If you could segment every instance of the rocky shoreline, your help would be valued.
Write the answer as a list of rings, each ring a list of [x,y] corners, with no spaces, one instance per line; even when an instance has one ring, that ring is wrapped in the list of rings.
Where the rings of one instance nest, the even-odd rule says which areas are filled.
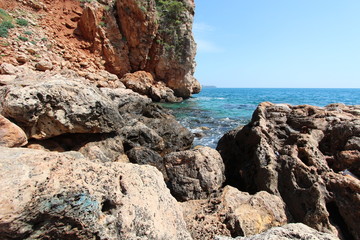
[[[193,135],[163,108],[153,103],[151,99],[124,88],[99,88],[70,70],[44,73],[28,69],[26,74],[15,75],[14,80],[3,82],[0,87],[1,137],[1,185],[0,238],[5,239],[224,239],[228,237],[246,236],[238,239],[263,239],[269,237],[287,237],[298,234],[298,239],[305,239],[309,236],[319,239],[360,239],[358,226],[360,199],[359,163],[360,107],[333,104],[323,108],[305,105],[297,106],[282,104],[263,103],[259,105],[248,125],[229,132],[220,141],[216,150],[206,147],[192,147]],[[24,69],[14,67],[21,74]]]
[[[9,46],[3,51],[10,54],[0,64],[0,185],[0,239],[200,239],[320,239],[360,239],[360,179],[360,106],[346,106],[342,104],[332,104],[323,108],[305,105],[295,106],[284,104],[261,103],[254,113],[251,122],[224,135],[215,149],[193,145],[194,135],[179,123],[169,112],[153,101],[177,102],[200,90],[199,84],[193,77],[195,48],[191,31],[194,4],[192,0],[172,1],[75,1],[14,1],[5,2],[7,8],[20,6],[33,14],[47,12],[40,20],[49,25],[50,17],[62,13],[64,24],[53,25],[68,34],[51,40],[57,47],[51,50],[40,44],[19,44],[12,38],[22,30],[18,27],[10,31]],[[77,44],[85,39],[87,48],[76,48]],[[45,34],[35,23],[31,28]],[[42,61],[36,57],[37,52],[43,55]],[[62,42],[73,41],[67,48]],[[15,10],[9,19],[18,17]],[[84,62],[87,56],[93,59]]]

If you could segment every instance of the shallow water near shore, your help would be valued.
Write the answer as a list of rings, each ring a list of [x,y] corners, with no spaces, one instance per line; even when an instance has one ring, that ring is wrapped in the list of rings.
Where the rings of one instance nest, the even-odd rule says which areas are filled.
[[[294,105],[308,104],[322,107],[332,103],[343,103],[347,105],[360,105],[360,89],[286,89],[264,88],[204,88],[200,93],[180,103],[171,103],[161,104],[166,108],[171,109],[176,118],[180,122],[192,132],[198,135],[194,141],[194,146],[199,145],[216,148],[218,140],[228,131],[238,126],[247,124],[250,120],[253,112],[259,103],[266,101],[277,103],[286,103]]]

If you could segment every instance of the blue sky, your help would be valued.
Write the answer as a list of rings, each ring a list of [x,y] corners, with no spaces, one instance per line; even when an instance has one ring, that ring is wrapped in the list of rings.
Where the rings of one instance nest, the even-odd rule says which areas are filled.
[[[336,88],[360,88],[360,0],[355,0],[213,0],[195,0],[196,5],[195,16],[195,21],[193,29],[198,48],[196,59],[197,65],[195,76],[204,85],[214,85],[220,87],[267,87]]]

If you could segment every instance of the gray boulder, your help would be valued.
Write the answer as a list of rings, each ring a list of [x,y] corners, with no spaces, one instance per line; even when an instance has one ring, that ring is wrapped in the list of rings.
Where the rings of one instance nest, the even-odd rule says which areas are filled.
[[[184,201],[192,199],[199,199],[208,197],[210,194],[219,190],[225,180],[224,173],[224,165],[220,155],[217,151],[208,147],[203,147],[198,149],[178,152],[170,153],[164,157],[165,166],[169,180],[169,186],[174,196],[178,199]]]

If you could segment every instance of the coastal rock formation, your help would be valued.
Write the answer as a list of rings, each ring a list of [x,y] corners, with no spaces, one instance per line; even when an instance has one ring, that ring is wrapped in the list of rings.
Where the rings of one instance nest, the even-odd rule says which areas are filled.
[[[80,154],[75,152],[61,153],[55,153],[38,150],[0,147],[0,165],[5,166],[0,173],[2,193],[0,197],[0,239],[128,239],[192,239],[187,231],[180,207],[167,188],[160,173],[152,166],[142,166],[126,163],[97,163],[86,159]]]
[[[288,224],[281,227],[275,227],[263,233],[257,235],[245,237],[238,237],[234,238],[218,236],[213,239],[218,240],[262,240],[266,239],[271,240],[275,240],[279,239],[284,240],[306,240],[310,239],[319,240],[338,240],[339,238],[331,234],[327,233],[320,232],[305,225],[300,223],[294,224]]]
[[[169,187],[171,190],[173,195],[178,199],[184,201],[192,199],[199,199],[208,197],[210,194],[219,190],[225,180],[224,173],[224,165],[220,155],[217,151],[208,147],[197,148],[199,149],[171,153],[165,156],[164,159],[165,166],[169,180]]]
[[[257,234],[275,226],[281,226],[287,223],[287,217],[285,213],[285,205],[280,198],[263,191],[253,195],[240,191],[227,185],[220,196],[211,198],[208,200],[192,200],[181,204],[184,210],[184,217],[189,231],[194,239],[213,239],[215,235],[240,236],[247,236]]]
[[[27,139],[26,135],[22,129],[4,117],[4,116],[0,115],[0,146],[7,147],[18,147],[23,146],[27,144]]]
[[[360,231],[355,219],[360,219],[360,199],[359,195],[360,183],[357,176],[359,167],[359,145],[358,141],[360,134],[360,106],[346,106],[342,104],[333,104],[323,108],[305,105],[295,106],[284,104],[274,104],[266,102],[259,105],[253,115],[251,122],[242,128],[236,129],[228,133],[220,140],[217,148],[225,162],[225,171],[228,183],[250,193],[265,191],[282,197],[294,222],[302,222],[320,231],[337,233],[342,239],[360,239]]]
[[[127,161],[124,153],[134,147],[139,146],[147,147],[163,155],[175,151],[190,149],[193,139],[193,135],[175,120],[175,118],[162,108],[153,104],[149,98],[140,95],[128,89],[119,88],[115,89],[105,88],[98,88],[79,77],[69,75],[43,73],[31,75],[31,80],[19,74],[16,81],[11,81],[0,87],[0,112],[6,117],[11,119],[26,132],[32,147],[40,149],[39,144],[50,150],[62,151],[79,150],[91,159],[96,158],[105,161]]]
[[[127,88],[131,89],[136,92],[140,93],[140,94],[149,96],[152,100],[158,102],[162,101],[171,102],[179,102],[183,99],[174,96],[174,91],[169,88],[161,81],[155,82],[151,74],[147,72],[143,71],[137,71],[139,72],[125,74],[121,80]]]
[[[179,0],[163,1],[153,0],[147,1],[125,0],[116,0],[113,5],[109,3],[110,11],[104,11],[102,6],[95,4],[87,4],[81,17],[78,23],[78,33],[92,43],[91,49],[95,52],[100,52],[105,60],[105,65],[109,71],[121,77],[126,73],[140,71],[144,70],[151,74],[156,82],[163,82],[168,87],[173,90],[176,96],[187,98],[193,93],[199,93],[201,86],[198,81],[193,77],[195,65],[194,59],[196,51],[196,45],[193,38],[192,31],[192,27],[194,11],[194,2],[190,0]],[[102,18],[105,24],[100,24]]]

